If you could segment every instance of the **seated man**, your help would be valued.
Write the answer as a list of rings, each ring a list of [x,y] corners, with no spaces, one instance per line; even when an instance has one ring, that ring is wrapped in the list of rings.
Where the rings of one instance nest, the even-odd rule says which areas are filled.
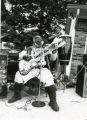
[[[50,70],[48,68],[44,67],[46,63],[45,59],[44,50],[42,46],[43,42],[42,44],[42,38],[38,35],[34,37],[33,42],[34,42],[33,46],[30,51],[25,50],[20,53],[19,56],[20,61],[19,64],[19,71],[16,72],[14,82],[15,80],[14,90],[14,94],[11,99],[8,100],[8,103],[11,103],[16,101],[20,99],[21,99],[21,90],[23,85],[25,84],[31,79],[35,77],[36,77],[42,82],[43,82],[44,85],[45,83],[45,89],[48,94],[50,99],[49,106],[55,111],[59,111],[59,107],[56,101],[56,88],[54,82],[53,75],[52,75]]]

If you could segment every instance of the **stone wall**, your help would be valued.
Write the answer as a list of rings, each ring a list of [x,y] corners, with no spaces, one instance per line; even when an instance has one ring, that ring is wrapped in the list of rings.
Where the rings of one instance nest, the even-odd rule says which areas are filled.
[[[71,78],[75,78],[77,74],[77,71],[78,65],[82,65],[83,63],[83,56],[85,48],[86,39],[86,35],[87,33],[82,32],[80,31],[81,32],[76,31],[75,35],[74,46],[73,45],[74,49],[73,47],[73,52],[71,66],[71,71],[70,76]]]

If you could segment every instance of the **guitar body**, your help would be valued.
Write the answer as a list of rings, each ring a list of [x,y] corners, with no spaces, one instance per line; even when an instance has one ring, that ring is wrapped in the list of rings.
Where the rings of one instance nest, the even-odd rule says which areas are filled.
[[[33,68],[38,64],[34,61],[36,60],[31,59],[30,61],[21,60],[19,63],[19,70],[21,75],[27,75],[32,69]]]

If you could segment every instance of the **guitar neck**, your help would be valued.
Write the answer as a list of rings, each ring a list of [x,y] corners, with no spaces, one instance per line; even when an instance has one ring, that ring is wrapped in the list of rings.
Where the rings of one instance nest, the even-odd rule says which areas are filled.
[[[47,43],[45,46],[44,45],[40,53],[37,54],[36,52],[36,56],[35,54],[34,59],[38,60],[38,58],[42,57],[40,56],[45,56],[49,54],[52,54],[53,51],[58,50],[59,47],[64,47],[65,43],[65,41],[62,41],[64,42],[57,44],[59,43],[53,43],[48,45]],[[31,56],[30,54],[29,56]]]

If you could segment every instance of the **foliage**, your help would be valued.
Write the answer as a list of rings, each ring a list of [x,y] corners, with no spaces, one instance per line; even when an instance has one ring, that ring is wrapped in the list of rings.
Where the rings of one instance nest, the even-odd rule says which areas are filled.
[[[86,0],[83,2],[82,1],[84,0],[8,0],[11,5],[11,7],[10,11],[7,11],[5,7],[5,0],[1,0],[3,1],[2,3],[4,7],[3,8],[1,13],[2,15],[2,20],[3,22],[4,20],[8,27],[6,27],[7,29],[5,30],[5,26],[3,30],[1,31],[5,32],[3,31],[8,32],[9,35],[3,39],[4,41],[13,42],[16,46],[16,48],[21,47],[19,48],[23,48],[23,46],[27,44],[30,45],[32,44],[32,38],[34,34],[34,32],[33,31],[27,32],[25,32],[26,27],[27,28],[36,27],[38,28],[38,32],[46,41],[51,35],[56,34],[60,34],[61,29],[60,24],[65,25],[66,23],[67,11],[66,7],[68,3],[84,3],[85,5]]]

